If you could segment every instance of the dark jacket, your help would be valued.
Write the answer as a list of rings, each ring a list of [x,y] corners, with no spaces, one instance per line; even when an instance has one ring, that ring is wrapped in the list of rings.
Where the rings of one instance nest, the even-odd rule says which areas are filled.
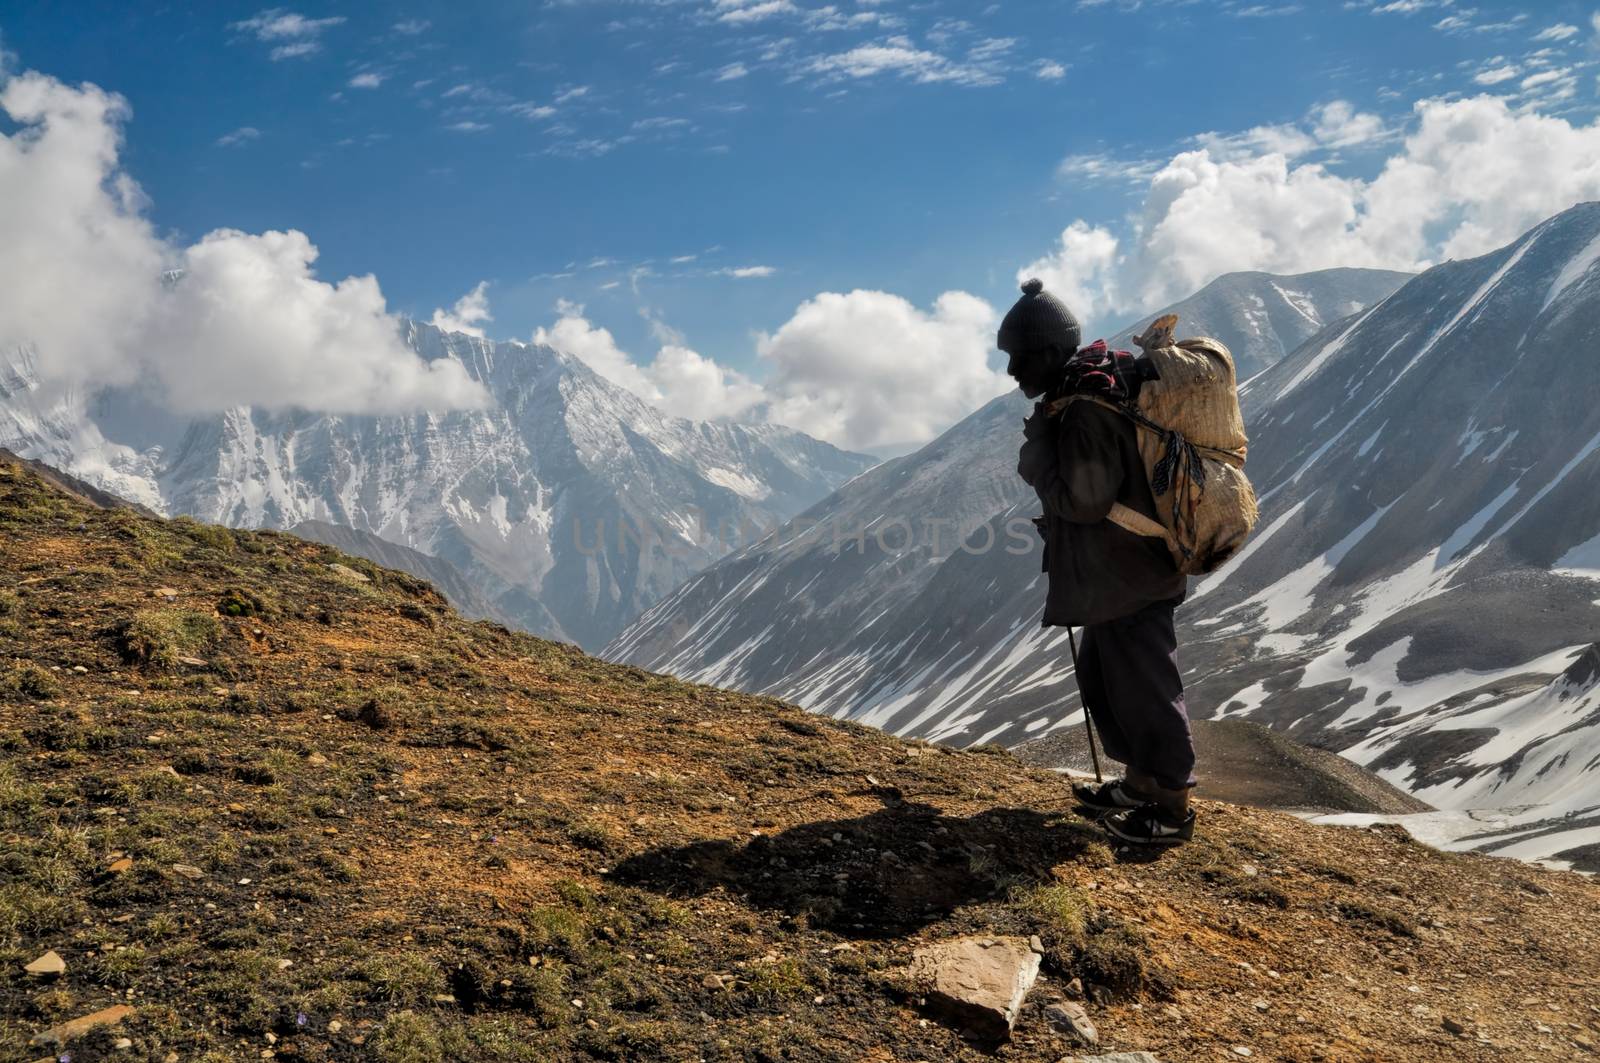
[[[1041,407],[1027,420],[1017,473],[1034,488],[1045,510],[1040,527],[1044,538],[1043,570],[1048,574],[1048,590],[1042,625],[1087,625],[1123,617],[1157,601],[1181,599],[1187,586],[1163,540],[1134,534],[1105,519],[1115,501],[1155,520],[1157,511],[1138,450],[1135,425],[1115,412],[1089,402],[1072,402],[1058,417],[1046,417]]]

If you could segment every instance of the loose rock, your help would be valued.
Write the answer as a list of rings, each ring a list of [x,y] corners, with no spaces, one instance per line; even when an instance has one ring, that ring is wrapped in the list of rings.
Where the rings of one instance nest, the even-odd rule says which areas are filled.
[[[134,1009],[126,1005],[116,1005],[66,1022],[35,1035],[30,1043],[35,1046],[50,1045],[63,1045],[99,1028],[115,1025],[134,1014]]]
[[[1071,1002],[1060,1002],[1050,1005],[1045,1011],[1046,1019],[1057,1029],[1084,1044],[1093,1046],[1098,1043],[1098,1031],[1085,1010],[1081,1005]]]
[[[984,1040],[1001,1040],[1009,1037],[1027,994],[1037,978],[1041,959],[1021,937],[962,937],[916,950],[908,972],[909,980],[923,992],[931,1009],[943,1014],[970,1035]]]
[[[52,978],[62,975],[66,969],[66,964],[63,958],[54,950],[50,950],[25,966],[25,971],[32,976],[43,978]]]

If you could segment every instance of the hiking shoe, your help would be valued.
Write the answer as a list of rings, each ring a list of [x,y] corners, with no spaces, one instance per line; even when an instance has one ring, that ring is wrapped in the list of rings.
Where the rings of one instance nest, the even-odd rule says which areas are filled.
[[[1179,818],[1156,804],[1144,804],[1137,808],[1114,813],[1102,818],[1101,823],[1110,834],[1122,841],[1137,845],[1177,845],[1192,839],[1196,815],[1191,810],[1185,817]]]
[[[1115,812],[1137,808],[1147,803],[1148,798],[1137,794],[1129,789],[1125,780],[1118,779],[1094,785],[1086,783],[1073,783],[1070,790],[1081,806],[1099,812]]]

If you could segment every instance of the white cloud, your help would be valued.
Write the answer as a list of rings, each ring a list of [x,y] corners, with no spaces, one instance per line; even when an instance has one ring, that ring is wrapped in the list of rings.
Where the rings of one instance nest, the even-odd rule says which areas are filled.
[[[130,112],[123,98],[90,85],[75,88],[30,71],[10,79],[0,90],[0,110],[21,128],[0,141],[0,327],[0,347],[31,345],[46,388],[139,385],[176,412],[193,413],[246,404],[357,413],[480,405],[488,398],[455,361],[425,362],[404,345],[374,277],[351,277],[332,285],[312,273],[317,248],[299,231],[249,234],[222,228],[185,247],[159,236],[144,214],[145,196],[119,165],[122,127]]]
[[[1064,78],[1067,70],[1066,66],[1053,60],[1038,60],[1034,70],[1035,76],[1042,80],[1052,81]]]
[[[431,21],[419,19],[409,19],[394,24],[393,28],[395,32],[408,36],[417,36],[426,32],[431,26]]]
[[[1080,178],[1093,181],[1102,180],[1116,180],[1140,182],[1146,181],[1161,168],[1161,163],[1155,161],[1120,159],[1105,153],[1068,155],[1057,167],[1057,176],[1065,178]]]
[[[286,59],[308,56],[320,50],[320,43],[313,40],[302,40],[293,42],[275,47],[269,52],[269,58],[273,61],[280,61]]]
[[[1320,146],[1331,148],[1353,147],[1387,138],[1391,134],[1379,116],[1358,111],[1347,101],[1335,100],[1312,110],[1312,133]]]
[[[480,324],[493,321],[486,292],[488,281],[480,281],[474,288],[459,299],[449,312],[440,307],[435,310],[429,323],[445,331],[464,333],[481,339],[486,337]]]
[[[242,146],[251,141],[258,139],[261,135],[260,131],[254,127],[244,126],[218,138],[215,143],[219,146],[226,147]]]
[[[650,363],[640,363],[619,347],[612,333],[586,319],[582,306],[562,301],[554,325],[536,330],[533,340],[571,353],[608,379],[669,412],[697,419],[724,417],[781,423],[850,449],[887,449],[925,442],[985,401],[1013,386],[1004,373],[988,366],[998,315],[987,302],[961,291],[941,295],[929,313],[888,292],[856,290],[849,293],[822,293],[803,303],[781,327],[757,338],[757,353],[769,371],[763,384],[689,349],[679,335],[646,314],[661,346]]]
[[[1521,70],[1514,64],[1506,64],[1482,71],[1475,75],[1473,80],[1478,84],[1488,86],[1496,85],[1515,78],[1519,76]]]
[[[1002,80],[1001,52],[981,50],[964,62],[956,62],[939,53],[916,47],[910,39],[903,36],[892,36],[880,43],[864,44],[839,53],[813,57],[802,69],[826,80],[865,79],[884,74],[894,74],[919,83],[947,82],[966,85],[994,85]]]
[[[737,24],[761,21],[776,15],[796,13],[799,9],[789,0],[714,0],[712,9],[717,19],[724,22]]]
[[[1018,271],[1018,278],[1037,272],[1084,316],[1102,324],[1115,315],[1151,310],[1191,292],[1222,273],[1246,269],[1290,273],[1335,266],[1419,269],[1443,259],[1481,254],[1506,243],[1538,221],[1578,202],[1600,197],[1600,120],[1577,126],[1562,118],[1513,111],[1502,98],[1483,96],[1463,100],[1418,102],[1415,127],[1372,180],[1342,176],[1318,163],[1295,164],[1284,152],[1219,156],[1207,148],[1178,154],[1152,178],[1130,241],[1081,222],[1069,227],[1055,250]]]
[[[277,8],[262,10],[252,18],[230,24],[231,28],[251,34],[259,41],[268,43],[279,42],[268,54],[273,61],[310,55],[319,50],[321,34],[327,29],[343,23],[346,19],[341,16],[310,20],[302,15]]]
[[[718,274],[739,279],[764,278],[774,275],[777,271],[775,267],[764,265],[756,265],[752,266],[727,268],[714,271]]]
[[[363,89],[376,89],[381,85],[388,75],[375,72],[364,72],[351,77],[348,82],[348,87]]]
[[[558,320],[550,328],[539,327],[532,336],[533,342],[552,346],[579,359],[601,375],[673,415],[702,420],[746,414],[762,400],[762,389],[743,375],[715,363],[678,342],[664,342],[651,363],[642,366],[620,348],[611,332],[588,321],[581,305],[564,301],[557,304]]]
[[[746,77],[749,71],[744,63],[734,62],[722,67],[715,76],[715,80],[720,82],[740,79]]]
[[[1534,36],[1533,40],[1538,42],[1549,41],[1561,41],[1577,35],[1580,31],[1578,27],[1570,24],[1558,23],[1543,30]]]
[[[886,449],[924,442],[989,399],[1014,386],[1004,373],[989,366],[998,317],[988,302],[959,290],[939,295],[930,313],[919,309],[902,297],[880,291],[857,290],[847,293],[824,292],[803,303],[786,323],[758,340],[758,353],[771,369],[766,385],[769,419],[851,449]]]
[[[484,132],[492,127],[488,124],[469,120],[463,120],[448,124],[445,128],[451,131],[466,133],[473,133]]]

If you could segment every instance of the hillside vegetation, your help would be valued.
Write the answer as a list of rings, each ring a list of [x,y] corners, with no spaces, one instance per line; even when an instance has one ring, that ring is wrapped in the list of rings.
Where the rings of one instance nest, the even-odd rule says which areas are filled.
[[[997,750],[954,751],[808,715],[792,707],[607,664],[569,647],[458,618],[426,583],[282,534],[240,532],[90,505],[13,462],[0,465],[0,1059],[48,1058],[58,1047],[29,1043],[54,1025],[121,1004],[132,1012],[69,1043],[72,1060],[753,1060],[1056,1060],[1073,1053],[1147,1049],[1164,1061],[1582,1059],[1600,1043],[1600,885],[1574,874],[1423,848],[1398,831],[1315,828],[1286,815],[1202,801],[1200,839],[1152,861],[1114,852],[1072,809],[1062,780]],[[899,972],[917,946],[973,931],[1037,937],[1045,968],[1008,1045],[977,1045],[923,1012]],[[1101,1044],[1086,1050],[1045,1019],[1046,1006],[1081,988]],[[66,968],[53,978],[23,968],[52,950]]]

